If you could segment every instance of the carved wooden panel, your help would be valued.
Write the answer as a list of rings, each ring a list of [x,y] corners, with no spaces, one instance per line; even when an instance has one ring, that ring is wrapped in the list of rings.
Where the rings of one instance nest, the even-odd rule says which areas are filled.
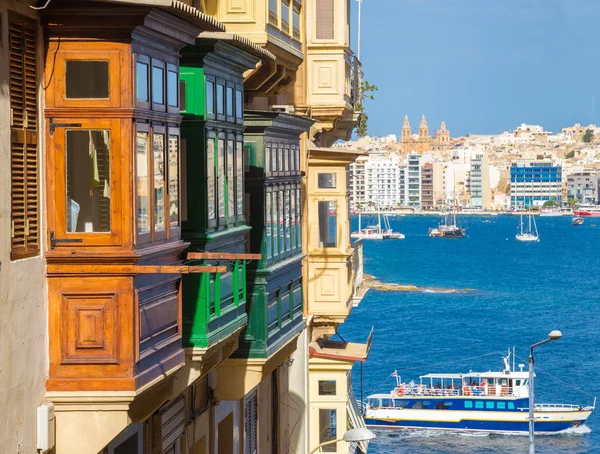
[[[61,364],[118,364],[118,299],[116,293],[112,292],[91,295],[84,293],[62,293],[63,327],[62,336],[63,348],[63,356]]]

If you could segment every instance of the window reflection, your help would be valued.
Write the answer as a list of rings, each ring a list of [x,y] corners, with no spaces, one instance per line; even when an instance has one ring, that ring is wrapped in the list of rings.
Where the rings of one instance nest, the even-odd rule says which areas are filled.
[[[212,137],[207,140],[207,181],[208,213],[208,219],[211,220],[215,219],[215,166],[214,162],[215,146],[215,141]]]
[[[136,62],[136,99],[142,101],[147,102],[149,101],[148,80],[148,65],[141,62]]]
[[[238,141],[236,144],[236,178],[237,210],[237,215],[239,216],[243,215],[243,200],[244,196],[243,183],[243,157],[242,142]]]
[[[148,178],[148,133],[142,132],[138,132],[136,138],[136,197],[137,219],[137,230],[138,234],[150,233],[150,211],[149,188],[150,182]]]
[[[66,224],[66,232],[110,232],[110,197],[111,193],[110,184],[110,135],[108,130],[66,130],[66,137]]]
[[[235,206],[234,191],[235,187],[234,176],[234,140],[228,140],[227,145],[227,202],[228,200],[227,209],[227,216],[231,217],[235,215]]]
[[[161,67],[152,66],[152,102],[158,104],[164,104],[164,71]]]
[[[337,202],[333,201],[319,201],[318,204],[319,238],[319,247],[323,248],[336,247],[337,243]]]
[[[109,61],[66,60],[66,75],[66,98],[71,99],[105,99],[109,97]]]
[[[214,98],[214,82],[210,81],[206,81],[206,109],[208,118],[214,118],[215,113]]]
[[[161,230],[165,230],[165,208],[164,204],[165,200],[165,168],[164,145],[165,138],[164,134],[159,134],[155,133],[153,137],[154,165],[154,225],[155,231]]]
[[[168,176],[169,178],[169,210],[170,226],[175,227],[179,225],[179,147],[179,137],[174,135],[169,135],[169,156],[168,160],[169,170]]]
[[[218,213],[220,218],[225,217],[225,151],[225,145],[223,139],[218,139],[218,155],[217,159],[218,175]]]

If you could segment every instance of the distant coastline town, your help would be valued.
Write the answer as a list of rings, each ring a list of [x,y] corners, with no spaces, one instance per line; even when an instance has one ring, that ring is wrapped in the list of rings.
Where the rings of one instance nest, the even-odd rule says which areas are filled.
[[[336,143],[334,147],[366,152],[350,165],[350,207],[352,212],[374,212],[378,210],[390,212],[436,212],[452,207],[468,212],[531,210],[567,208],[576,205],[598,204],[600,179],[600,127],[593,125],[584,126],[576,124],[556,133],[544,130],[543,126],[522,124],[513,130],[496,135],[471,135],[453,138],[444,122],[431,136],[423,115],[417,134],[413,134],[408,117],[405,117],[400,138],[393,134],[382,137],[362,137],[355,141]]]

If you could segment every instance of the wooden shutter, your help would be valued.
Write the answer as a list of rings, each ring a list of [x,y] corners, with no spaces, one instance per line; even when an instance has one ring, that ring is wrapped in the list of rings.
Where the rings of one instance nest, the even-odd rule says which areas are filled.
[[[36,24],[32,21],[12,15],[9,19],[10,100],[11,114],[11,212],[12,230],[11,259],[16,259],[33,256],[39,254],[39,194],[37,133],[38,129],[37,100]]]
[[[245,430],[245,445],[244,454],[258,454],[258,430],[257,426],[258,422],[257,407],[257,391],[253,390],[246,398],[244,403],[245,407],[244,410]]]
[[[316,38],[321,39],[330,40],[334,39],[334,0],[316,0]]]

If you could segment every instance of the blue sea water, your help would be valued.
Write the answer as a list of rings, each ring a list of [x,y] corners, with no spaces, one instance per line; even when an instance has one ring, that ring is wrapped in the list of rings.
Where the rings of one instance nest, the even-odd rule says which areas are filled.
[[[418,380],[419,375],[437,372],[465,372],[469,370],[501,370],[501,353],[515,345],[518,363],[526,364],[529,345],[546,338],[552,329],[562,330],[563,339],[536,348],[536,402],[593,404],[593,395],[600,395],[600,220],[586,219],[584,226],[572,227],[570,218],[537,218],[541,242],[529,244],[515,241],[519,219],[511,216],[466,217],[467,237],[462,239],[444,239],[427,237],[428,228],[436,225],[439,218],[432,216],[408,216],[391,219],[392,228],[405,234],[406,240],[364,241],[364,271],[383,282],[471,290],[452,294],[431,292],[389,292],[370,290],[339,331],[346,341],[364,342],[374,326],[373,345],[367,361],[363,366],[363,398],[374,392],[389,392],[394,383],[391,373],[396,369],[404,381]],[[398,453],[527,453],[528,436],[483,434],[472,435],[427,431],[378,431],[369,448],[369,454]],[[600,416],[592,413],[585,428],[569,433],[536,437],[536,453],[600,453]],[[361,396],[360,369],[357,364],[353,371],[354,390],[357,397]],[[363,226],[377,221],[363,217]],[[493,352],[497,355],[463,360]],[[357,219],[353,219],[353,230],[357,230]]]

